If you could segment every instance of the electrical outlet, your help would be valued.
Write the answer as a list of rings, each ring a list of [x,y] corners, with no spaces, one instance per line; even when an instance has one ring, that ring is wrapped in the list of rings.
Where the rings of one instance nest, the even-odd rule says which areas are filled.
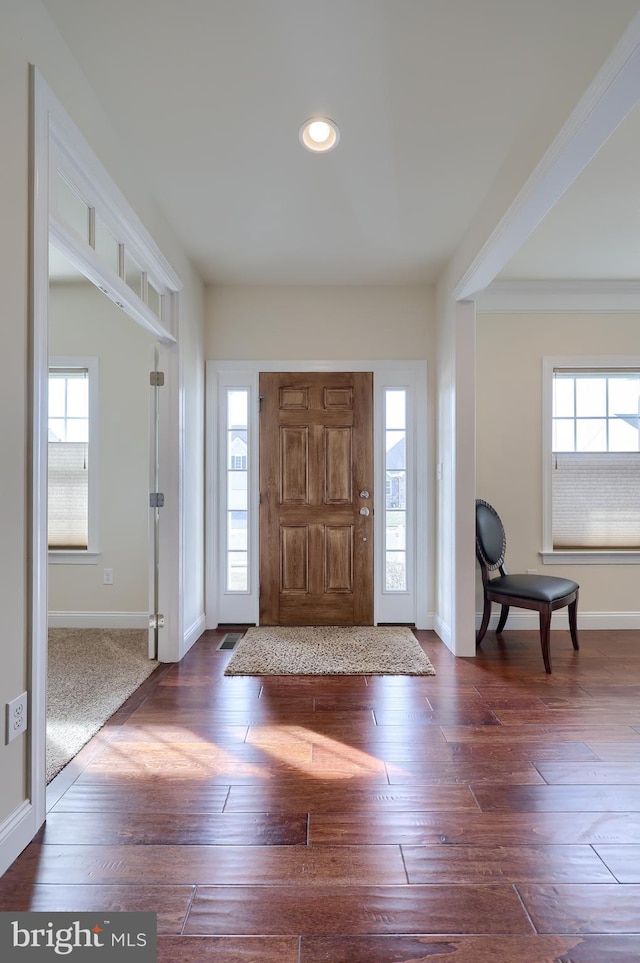
[[[114,573],[112,568],[103,568],[103,585],[114,585]]]
[[[16,737],[27,729],[27,693],[25,692],[7,704],[6,709],[6,744],[10,743]]]
[[[526,573],[531,575],[538,574],[538,569],[536,568],[532,569],[528,569],[527,568]]]

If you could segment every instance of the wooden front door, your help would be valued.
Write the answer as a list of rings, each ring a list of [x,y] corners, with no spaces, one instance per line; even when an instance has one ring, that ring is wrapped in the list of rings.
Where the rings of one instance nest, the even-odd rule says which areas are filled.
[[[371,372],[341,373],[261,373],[260,378],[260,624],[268,625],[364,625],[373,623],[373,377]]]

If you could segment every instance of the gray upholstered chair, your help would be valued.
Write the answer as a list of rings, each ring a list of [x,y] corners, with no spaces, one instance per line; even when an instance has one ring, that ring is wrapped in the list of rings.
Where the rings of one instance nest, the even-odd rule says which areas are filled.
[[[500,634],[505,627],[510,606],[539,611],[542,654],[546,672],[551,674],[550,643],[551,612],[559,608],[568,606],[569,623],[572,642],[575,650],[579,649],[577,630],[577,608],[579,584],[566,578],[534,574],[521,574],[509,575],[504,564],[506,549],[506,536],[501,520],[494,508],[479,498],[476,502],[476,554],[481,569],[484,594],[484,604],[482,621],[476,637],[476,647],[480,645],[488,627],[493,601],[501,605],[501,611],[495,634]],[[497,569],[499,576],[491,578],[488,573]]]

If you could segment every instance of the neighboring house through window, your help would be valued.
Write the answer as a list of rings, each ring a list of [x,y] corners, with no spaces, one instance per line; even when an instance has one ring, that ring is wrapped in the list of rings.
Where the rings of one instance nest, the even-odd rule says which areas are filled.
[[[247,458],[246,429],[237,431],[237,436],[232,438],[230,460],[230,470],[247,471]]]

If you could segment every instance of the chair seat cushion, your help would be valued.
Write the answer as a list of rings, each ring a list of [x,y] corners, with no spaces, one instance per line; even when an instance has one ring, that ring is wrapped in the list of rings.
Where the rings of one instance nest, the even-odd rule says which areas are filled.
[[[540,575],[516,574],[501,576],[490,580],[488,586],[489,593],[494,592],[515,598],[523,598],[538,601],[552,602],[569,595],[579,588],[578,584],[571,580],[559,577]]]

